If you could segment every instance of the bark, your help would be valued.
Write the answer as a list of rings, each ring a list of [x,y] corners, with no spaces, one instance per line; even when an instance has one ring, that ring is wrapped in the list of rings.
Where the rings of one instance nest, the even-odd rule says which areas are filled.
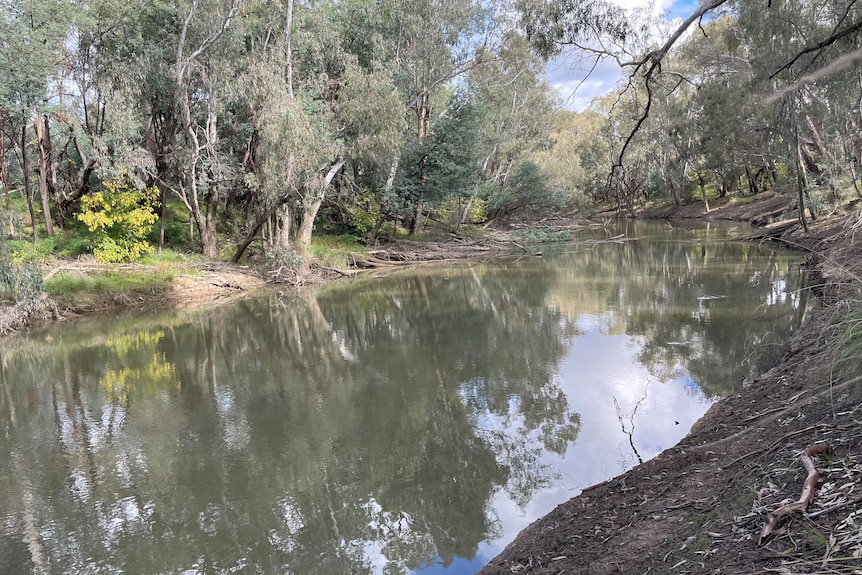
[[[201,238],[203,255],[214,258],[217,254],[215,223],[215,214],[218,199],[216,185],[211,186],[206,195],[206,214],[202,213],[199,201],[199,193],[196,175],[203,148],[197,134],[197,126],[192,117],[190,88],[192,69],[197,63],[197,59],[213,45],[225,32],[238,12],[240,4],[239,0],[234,0],[219,29],[206,38],[189,56],[185,54],[188,31],[198,6],[198,0],[193,0],[181,31],[177,47],[174,72],[183,131],[188,141],[190,150],[186,168],[183,175],[185,184],[178,195],[190,213]],[[205,135],[207,149],[214,153],[215,122],[216,122],[211,99],[207,113],[207,123]]]
[[[81,177],[80,185],[69,195],[62,198],[57,209],[62,212],[65,219],[73,204],[90,191],[89,182],[90,178],[97,165],[96,160],[89,160],[86,165]]]
[[[284,26],[285,76],[285,80],[290,98],[294,99],[293,82],[292,47],[292,25],[294,0],[285,0],[285,22]]]
[[[831,452],[830,446],[826,443],[818,443],[806,447],[801,454],[800,458],[807,472],[807,476],[799,500],[793,503],[787,504],[770,513],[760,535],[760,544],[764,543],[766,539],[770,537],[783,517],[795,512],[803,512],[807,510],[814,498],[816,491],[816,486],[820,476],[814,463],[814,455]]]
[[[57,174],[57,169],[59,165],[59,161],[54,159],[52,148],[52,142],[49,117],[46,114],[43,119],[44,128],[42,141],[44,142],[46,155],[48,159],[48,176],[47,183],[49,194],[56,206],[59,202],[59,190]],[[58,224],[62,227],[62,221],[58,213]]]
[[[26,150],[27,140],[27,129],[25,121],[21,131],[21,162],[25,195],[32,226],[32,237],[34,242],[39,240],[34,207],[29,178],[30,168]]]
[[[675,207],[678,208],[682,206],[681,197],[681,186],[679,180],[672,171],[669,174],[669,179],[671,190],[673,196]]]
[[[246,237],[237,247],[231,259],[234,263],[238,263],[245,251],[258,237],[258,235],[264,227],[267,224],[277,208],[277,206],[260,215]]]
[[[705,180],[703,176],[698,172],[698,179],[703,201],[704,203],[705,211],[708,213],[710,210],[707,194],[705,187]]]
[[[288,205],[286,203],[279,205],[275,212],[277,219],[277,223],[275,244],[282,248],[288,249],[290,246],[290,237],[293,225],[293,216]]]
[[[797,187],[797,197],[799,220],[802,225],[805,232],[808,232],[808,224],[805,211],[805,186],[806,188],[804,170],[800,144],[797,137],[796,155]]]
[[[48,237],[53,237],[54,233],[51,215],[50,202],[48,188],[48,181],[49,161],[44,143],[42,124],[42,113],[37,109],[35,113],[34,127],[37,143],[39,161],[38,168],[38,181],[41,199],[44,220],[46,227],[46,233]]]
[[[750,166],[746,164],[745,168],[749,189],[752,195],[756,195],[759,191],[756,179],[756,175],[752,174]]]
[[[296,246],[301,255],[307,255],[307,248],[311,242],[314,222],[327,190],[336,174],[341,170],[345,163],[345,159],[338,159],[330,168],[322,182],[316,184],[318,188],[312,194],[309,189],[310,198],[308,193],[304,195],[302,216],[299,229],[297,233]]]
[[[2,185],[4,190],[5,202],[7,210],[11,210],[11,203],[8,186],[8,179],[6,169],[5,144],[5,116],[0,112],[0,185]]]

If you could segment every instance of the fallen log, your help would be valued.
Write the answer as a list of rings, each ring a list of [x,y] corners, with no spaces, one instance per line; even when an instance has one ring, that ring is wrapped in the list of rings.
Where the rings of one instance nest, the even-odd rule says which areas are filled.
[[[782,506],[769,514],[760,535],[759,543],[763,544],[765,540],[773,534],[780,521],[786,516],[795,512],[805,512],[814,498],[820,475],[814,462],[814,456],[823,453],[829,453],[831,449],[828,443],[819,443],[808,446],[802,451],[800,458],[808,473],[803,485],[803,489],[799,500]]]
[[[726,241],[759,241],[778,238],[786,232],[796,228],[799,226],[798,220],[789,220],[770,224],[748,235],[729,238]]]

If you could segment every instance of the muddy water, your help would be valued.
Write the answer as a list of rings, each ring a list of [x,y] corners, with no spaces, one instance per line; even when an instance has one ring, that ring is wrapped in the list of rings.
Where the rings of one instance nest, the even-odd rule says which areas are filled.
[[[339,284],[298,296],[272,293],[231,306],[189,314],[125,314],[36,329],[25,337],[0,341],[0,573],[183,574],[236,573],[474,573],[523,527],[583,488],[618,473],[676,443],[714,400],[737,389],[776,357],[805,312],[798,256],[716,240],[743,230],[722,228],[688,230],[631,223],[582,235],[574,243],[542,248],[545,256],[419,269]],[[600,241],[622,233],[632,241]]]

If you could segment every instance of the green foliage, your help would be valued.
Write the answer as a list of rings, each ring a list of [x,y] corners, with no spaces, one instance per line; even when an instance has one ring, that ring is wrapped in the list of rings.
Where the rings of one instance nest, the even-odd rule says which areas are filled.
[[[487,216],[487,203],[484,199],[476,197],[478,198],[474,198],[470,206],[470,210],[468,220],[471,223],[481,223],[485,221]]]
[[[45,289],[51,298],[60,303],[67,301],[82,305],[91,300],[108,301],[115,297],[129,297],[137,293],[159,293],[165,291],[169,288],[174,277],[174,272],[169,269],[155,272],[150,271],[142,272],[109,272],[92,275],[83,275],[67,273],[61,273],[54,276],[46,282]]]
[[[0,242],[0,298],[7,298],[17,302],[37,295],[43,291],[45,286],[37,247],[34,247],[30,250],[22,250],[11,254],[5,242]]]
[[[473,198],[472,202],[465,198],[449,198],[444,201],[441,207],[440,212],[442,220],[451,226],[457,226],[465,210],[469,209],[464,219],[466,223],[474,224],[484,222],[486,218],[486,212],[487,202],[481,198]]]
[[[78,217],[96,237],[94,251],[97,260],[101,262],[114,262],[133,261],[144,255],[155,250],[145,239],[151,227],[158,219],[155,209],[159,194],[158,189],[154,187],[140,191],[133,188],[127,180],[117,179],[103,183],[103,190],[84,197],[81,203],[81,212]]]
[[[392,191],[386,198],[386,206],[390,212],[406,216],[412,216],[418,202],[439,204],[449,198],[465,197],[472,192],[477,174],[476,160],[477,156],[477,111],[472,102],[464,95],[458,94],[453,96],[449,104],[450,114],[433,121],[431,134],[420,143],[411,143],[402,150],[401,170]]]
[[[347,267],[356,259],[362,257],[365,252],[364,246],[360,245],[356,237],[348,234],[344,234],[336,236],[318,234],[313,238],[312,243],[308,249],[310,255],[323,264],[335,267]]]
[[[24,240],[8,240],[7,246],[11,260],[15,263],[19,264],[26,263],[33,261],[40,263],[46,262],[52,255],[56,246],[56,239],[48,237],[35,242]]]
[[[835,351],[835,371],[842,379],[848,379],[856,376],[862,372],[862,299],[850,299],[843,304],[846,308],[843,315],[843,319],[838,326],[838,334],[833,343]]]
[[[350,220],[350,224],[354,229],[360,233],[366,233],[372,229],[380,219],[381,215],[380,205],[374,199],[370,192],[362,195],[359,200]]]
[[[487,208],[490,219],[508,220],[525,215],[534,216],[549,214],[565,206],[566,198],[564,194],[547,186],[546,176],[538,165],[530,161],[526,161],[518,164],[503,186],[490,186],[486,188],[488,204]]]
[[[556,230],[549,228],[525,228],[512,231],[512,236],[513,240],[519,243],[557,243],[571,241],[574,236],[568,230]]]
[[[90,243],[86,238],[72,234],[65,234],[63,235],[58,235],[55,250],[55,255],[67,258],[72,258],[91,252],[91,247]]]

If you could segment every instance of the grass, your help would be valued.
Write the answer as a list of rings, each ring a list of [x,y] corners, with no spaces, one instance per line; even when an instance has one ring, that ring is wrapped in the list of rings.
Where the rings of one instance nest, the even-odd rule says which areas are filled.
[[[841,380],[853,378],[862,372],[862,299],[857,298],[845,301],[846,308],[841,321],[838,326],[838,335],[833,343],[835,354],[834,370]]]
[[[96,307],[112,305],[119,299],[133,300],[143,296],[151,297],[169,291],[175,275],[173,270],[140,271],[113,271],[87,275],[71,273],[61,273],[47,280],[45,288],[49,296],[61,306],[86,307]]]
[[[146,265],[151,265],[160,267],[165,266],[170,266],[181,267],[198,263],[204,261],[202,256],[168,249],[164,249],[160,252],[154,252],[146,255],[136,262]]]
[[[308,249],[310,254],[319,262],[323,265],[331,267],[347,267],[352,259],[356,259],[364,257],[366,248],[358,243],[358,239],[354,236],[344,234],[333,236],[322,235],[314,236],[311,244]]]

